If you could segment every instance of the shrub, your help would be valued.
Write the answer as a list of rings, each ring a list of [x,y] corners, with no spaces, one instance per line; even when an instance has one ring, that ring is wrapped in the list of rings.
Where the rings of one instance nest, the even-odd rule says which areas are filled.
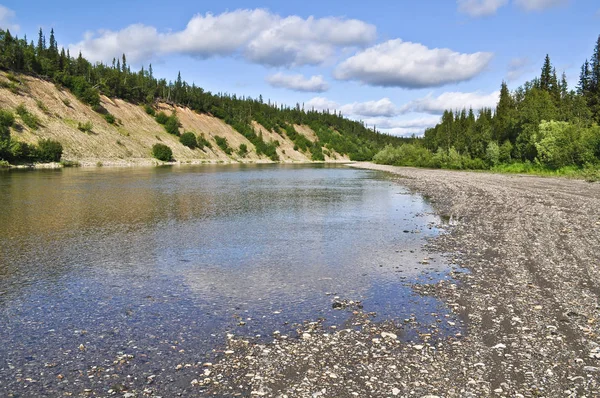
[[[195,134],[191,132],[186,132],[180,136],[180,143],[187,147],[191,149],[195,149],[197,146],[197,140]]]
[[[10,141],[10,156],[12,160],[21,161],[30,159],[36,155],[36,148],[33,146],[26,143],[21,142],[17,141]]]
[[[144,108],[145,111],[148,115],[155,116],[156,112],[155,111],[150,105],[146,104],[145,103]]]
[[[62,145],[57,141],[49,139],[41,139],[38,143],[36,153],[36,157],[39,161],[44,162],[59,162],[62,155],[63,149]]]
[[[113,114],[108,113],[104,115],[104,119],[110,124],[115,124],[116,120]]]
[[[172,159],[172,151],[168,146],[163,144],[158,143],[153,145],[152,150],[152,155],[157,159],[163,161],[171,161]]]
[[[88,133],[92,131],[93,127],[92,123],[89,121],[86,122],[82,124],[80,121],[78,124],[78,128],[80,131]]]
[[[239,148],[237,152],[240,157],[245,157],[248,153],[248,149],[246,144],[240,144]]]
[[[214,136],[214,138],[216,142],[220,149],[224,151],[227,155],[231,155],[232,151],[228,144],[226,137]]]
[[[50,112],[49,110],[41,100],[36,100],[36,104],[39,109],[44,113],[48,115],[50,114]]]
[[[178,119],[175,114],[172,114],[168,119],[164,125],[165,129],[169,134],[173,134],[174,135],[179,136],[179,126],[180,124]]]
[[[14,123],[14,119],[15,121],[14,115],[9,111],[0,109],[0,126],[11,127]]]
[[[205,138],[203,134],[197,136],[197,147],[202,150],[204,149],[204,147],[212,148],[212,144]]]
[[[373,157],[373,162],[380,164],[386,164],[400,166],[431,167],[432,165],[432,155],[430,151],[423,147],[413,144],[406,144],[399,146],[388,145]]]
[[[486,151],[486,159],[489,164],[493,167],[493,166],[497,166],[500,162],[500,148],[497,143],[492,141],[488,145]]]
[[[166,124],[169,118],[165,113],[161,111],[157,115],[156,113],[155,119],[159,124],[164,125]]]
[[[69,99],[62,99],[63,104],[68,107],[70,107],[71,103]]]
[[[21,119],[27,126],[33,130],[37,130],[40,124],[40,122],[38,118],[27,110],[24,104],[20,104],[16,109],[17,114],[19,115]]]

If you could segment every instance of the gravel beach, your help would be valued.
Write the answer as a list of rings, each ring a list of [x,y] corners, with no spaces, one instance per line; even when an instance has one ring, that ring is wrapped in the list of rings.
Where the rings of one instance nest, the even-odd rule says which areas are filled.
[[[354,309],[353,327],[341,330],[323,330],[318,323],[306,323],[297,338],[274,335],[273,344],[255,344],[231,335],[220,360],[212,364],[205,364],[192,384],[200,395],[294,397],[470,397],[493,396],[522,397],[600,397],[600,185],[577,180],[483,173],[415,169],[360,163],[353,166],[392,172],[396,181],[427,197],[449,224],[449,233],[443,234],[429,244],[430,249],[444,254],[449,262],[461,267],[451,274],[455,277],[432,285],[414,285],[419,293],[440,298],[466,325],[464,332],[440,338],[425,332],[418,341],[403,342],[398,325],[373,323],[358,307]]]

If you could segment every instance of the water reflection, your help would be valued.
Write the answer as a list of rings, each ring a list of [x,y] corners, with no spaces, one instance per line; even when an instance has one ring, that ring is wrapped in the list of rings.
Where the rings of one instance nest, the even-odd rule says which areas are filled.
[[[0,348],[0,357],[13,364],[22,363],[24,351],[48,361],[64,362],[64,352],[80,341],[95,347],[98,359],[133,346],[159,361],[175,361],[156,348],[172,340],[185,341],[194,356],[209,355],[228,329],[252,335],[293,328],[293,323],[324,316],[331,323],[343,323],[349,314],[331,309],[331,293],[351,299],[364,300],[365,310],[378,312],[381,318],[402,318],[417,312],[425,314],[439,310],[437,300],[419,298],[403,283],[425,272],[445,271],[443,261],[431,261],[426,266],[418,262],[428,254],[421,252],[424,237],[437,233],[431,226],[437,222],[425,201],[386,180],[382,173],[331,166],[230,165],[143,169],[68,169],[57,171],[12,172],[0,174],[0,231],[0,338],[8,344]],[[89,356],[81,359],[81,366],[91,363]],[[0,380],[11,375],[0,371]]]

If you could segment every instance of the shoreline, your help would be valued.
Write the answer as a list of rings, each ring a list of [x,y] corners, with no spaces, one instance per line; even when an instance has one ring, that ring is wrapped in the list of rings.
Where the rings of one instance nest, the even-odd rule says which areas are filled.
[[[412,343],[400,342],[390,324],[371,324],[367,314],[356,312],[358,330],[325,332],[310,324],[300,333],[301,339],[275,339],[272,344],[258,345],[230,336],[225,353],[216,364],[204,367],[204,375],[191,383],[208,393],[292,397],[416,396],[420,397],[537,396],[556,397],[597,396],[600,392],[600,240],[600,185],[577,180],[530,176],[419,169],[356,163],[353,167],[391,172],[395,181],[427,197],[440,215],[453,221],[449,234],[443,234],[430,242],[434,250],[445,254],[469,272],[454,272],[454,280],[413,287],[419,293],[441,298],[452,312],[466,320],[467,335],[432,341],[425,336]]]
[[[23,165],[13,165],[11,164],[6,167],[0,167],[0,170],[36,170],[51,169],[74,168],[140,168],[166,166],[208,165],[231,165],[264,164],[351,164],[355,162],[347,160],[307,161],[295,161],[283,160],[285,161],[255,160],[242,161],[234,160],[227,161],[219,160],[189,160],[168,162],[164,162],[150,158],[139,158],[127,160],[99,159],[65,160],[65,164],[60,162],[44,163],[38,163]]]

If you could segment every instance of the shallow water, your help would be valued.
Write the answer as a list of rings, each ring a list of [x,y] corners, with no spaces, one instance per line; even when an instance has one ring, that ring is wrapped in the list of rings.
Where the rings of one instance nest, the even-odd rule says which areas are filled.
[[[429,255],[421,250],[426,238],[435,235],[440,222],[424,199],[389,181],[386,174],[340,166],[230,165],[136,169],[76,169],[0,173],[0,342],[0,392],[77,391],[97,383],[88,375],[92,366],[111,366],[122,353],[134,355],[134,376],[143,381],[149,374],[163,374],[175,383],[190,384],[188,379],[172,372],[177,364],[208,361],[222,345],[227,332],[249,336],[267,336],[275,330],[293,334],[295,324],[324,317],[326,325],[344,326],[352,311],[332,310],[333,297],[362,301],[365,311],[377,313],[375,320],[399,321],[416,314],[422,323],[435,322],[431,314],[444,311],[437,300],[413,294],[409,286],[413,281],[446,278],[447,267],[440,258],[421,263]],[[406,339],[416,333],[407,329]]]

